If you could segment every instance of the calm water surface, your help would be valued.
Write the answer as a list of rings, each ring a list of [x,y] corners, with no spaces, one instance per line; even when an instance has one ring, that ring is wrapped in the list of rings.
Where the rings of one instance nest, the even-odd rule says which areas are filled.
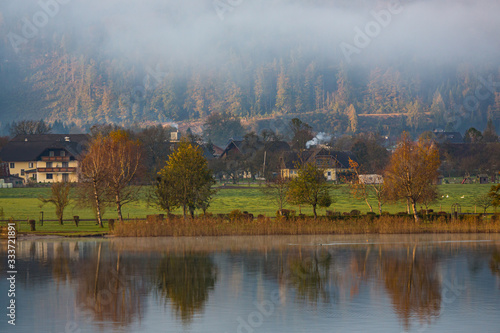
[[[16,326],[7,325],[6,310],[1,313],[0,332],[245,332],[500,332],[500,235],[429,235],[419,236],[311,236],[289,237],[242,237],[62,240],[58,239],[23,239],[17,243]],[[2,255],[0,289],[1,308],[6,309],[8,285],[6,278],[6,244],[3,240],[1,244]]]

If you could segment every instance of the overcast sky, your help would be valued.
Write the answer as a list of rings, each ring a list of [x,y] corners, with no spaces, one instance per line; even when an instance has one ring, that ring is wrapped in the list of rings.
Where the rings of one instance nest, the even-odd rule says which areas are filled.
[[[300,48],[304,55],[337,61],[342,60],[348,63],[389,61],[394,57],[406,57],[448,63],[455,61],[481,62],[498,60],[500,52],[500,21],[498,17],[500,2],[496,0],[423,0],[401,1],[353,0],[329,1],[255,0],[65,0],[68,4],[60,4],[58,11],[40,31],[55,29],[79,32],[81,44],[99,45],[102,51],[114,56],[124,56],[135,61],[151,62],[158,58],[166,59],[180,63],[189,63],[192,59],[210,65],[228,62],[234,54],[257,62],[259,58],[288,56],[290,48]],[[22,35],[18,25],[24,17],[32,21],[34,15],[42,9],[37,0],[2,0],[1,32],[4,36],[5,45],[9,45],[7,33],[12,32]],[[94,31],[105,32],[106,38],[96,41]],[[39,0],[45,4],[57,0]]]

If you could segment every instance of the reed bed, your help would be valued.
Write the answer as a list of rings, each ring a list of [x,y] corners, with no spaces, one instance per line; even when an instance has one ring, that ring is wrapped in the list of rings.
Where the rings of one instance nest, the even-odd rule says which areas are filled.
[[[353,234],[411,234],[434,233],[500,233],[500,218],[486,218],[479,216],[464,216],[459,219],[446,219],[442,217],[432,221],[422,219],[417,223],[413,217],[387,216],[372,217],[367,216],[340,219],[330,218],[298,218],[290,219],[280,218],[272,219],[268,218],[248,219],[228,219],[212,217],[201,217],[185,220],[181,218],[159,219],[155,221],[147,220],[138,220],[115,224],[114,230],[110,232],[113,236],[128,237],[176,237],[187,236],[194,237],[203,236],[296,235]]]

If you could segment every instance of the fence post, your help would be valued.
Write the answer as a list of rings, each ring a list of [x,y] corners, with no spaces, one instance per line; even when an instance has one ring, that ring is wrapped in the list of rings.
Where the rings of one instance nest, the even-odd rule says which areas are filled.
[[[31,231],[36,231],[36,221],[34,220],[29,220],[30,228]]]
[[[108,224],[110,231],[114,230],[114,226],[115,220],[113,219],[109,219],[108,222]]]

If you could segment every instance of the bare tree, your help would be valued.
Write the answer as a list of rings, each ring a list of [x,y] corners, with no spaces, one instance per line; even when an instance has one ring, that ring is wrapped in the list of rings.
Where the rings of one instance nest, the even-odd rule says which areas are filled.
[[[10,134],[12,138],[18,135],[26,135],[43,134],[47,134],[51,132],[51,127],[42,120],[37,121],[31,120],[24,120],[17,122],[13,122],[10,128]]]
[[[271,180],[266,183],[265,187],[262,188],[262,191],[267,195],[271,196],[279,207],[280,211],[284,209],[282,208],[287,204],[288,200],[287,196],[289,183],[289,179],[279,176]]]
[[[109,177],[109,161],[108,156],[110,149],[110,139],[97,134],[89,143],[87,151],[82,157],[80,165],[80,184],[79,182],[81,203],[95,208],[98,224],[103,228],[102,217],[102,206],[105,205],[105,199],[107,187],[107,181]]]
[[[473,204],[479,207],[483,208],[483,213],[486,213],[487,209],[492,206],[493,206],[493,200],[491,196],[487,193],[476,196],[473,200]]]
[[[59,221],[59,225],[63,225],[63,216],[65,208],[69,205],[70,201],[70,191],[71,187],[69,183],[63,182],[59,182],[57,183],[53,183],[51,187],[51,196],[47,197],[40,196],[39,199],[42,203],[42,206],[47,203],[50,203],[54,205],[56,210],[56,215]]]

